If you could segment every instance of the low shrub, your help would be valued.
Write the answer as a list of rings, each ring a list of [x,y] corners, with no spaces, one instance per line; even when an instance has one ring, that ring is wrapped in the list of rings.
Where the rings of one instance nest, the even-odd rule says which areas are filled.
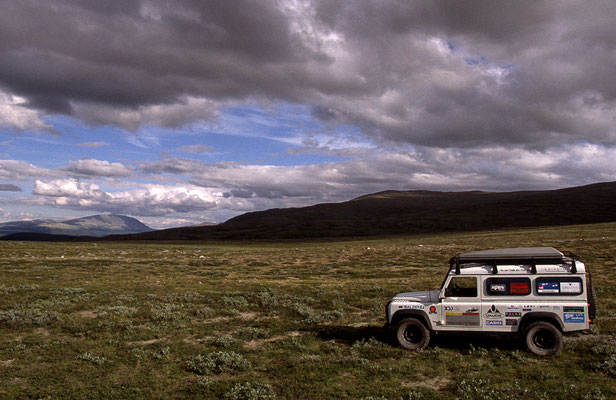
[[[103,357],[99,356],[97,356],[89,352],[85,352],[80,354],[76,357],[79,360],[91,362],[93,364],[98,365],[102,365],[108,362],[109,362],[109,360]]]
[[[203,375],[211,373],[217,374],[221,373],[240,372],[249,370],[251,367],[251,363],[240,354],[233,351],[220,351],[202,355],[198,355],[187,360],[187,370]]]
[[[235,384],[225,395],[225,399],[230,400],[273,400],[277,397],[270,385],[258,382],[252,382],[243,382]]]
[[[228,348],[233,346],[237,343],[236,339],[229,335],[223,335],[213,340],[212,344],[217,347],[224,348]]]
[[[61,316],[58,312],[35,309],[11,309],[13,310],[0,311],[0,325],[6,325],[12,327],[28,326],[33,325],[37,326],[48,325],[61,320]]]
[[[241,328],[238,332],[239,336],[245,339],[258,339],[265,338],[269,336],[270,332],[266,329],[255,327],[244,327],[246,328]]]

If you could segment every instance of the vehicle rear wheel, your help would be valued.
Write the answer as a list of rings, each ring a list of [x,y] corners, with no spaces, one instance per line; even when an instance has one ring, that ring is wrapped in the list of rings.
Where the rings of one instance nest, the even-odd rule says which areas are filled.
[[[598,309],[598,300],[595,288],[590,279],[588,282],[588,293],[587,298],[588,296],[589,310],[589,317],[592,321],[596,318]]]
[[[403,320],[399,325],[397,331],[397,340],[400,346],[408,350],[418,351],[424,348],[428,345],[430,338],[430,333],[423,323],[417,319],[413,318],[409,318]]]
[[[547,322],[540,321],[531,324],[526,331],[526,344],[529,350],[533,353],[540,356],[554,356],[560,353],[563,345],[562,334],[555,326]]]

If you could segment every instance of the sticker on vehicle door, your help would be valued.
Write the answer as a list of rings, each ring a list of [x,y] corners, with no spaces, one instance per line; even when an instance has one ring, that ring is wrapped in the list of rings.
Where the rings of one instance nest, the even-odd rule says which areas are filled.
[[[479,326],[480,322],[480,317],[478,312],[446,312],[446,324],[449,325],[472,326]]]

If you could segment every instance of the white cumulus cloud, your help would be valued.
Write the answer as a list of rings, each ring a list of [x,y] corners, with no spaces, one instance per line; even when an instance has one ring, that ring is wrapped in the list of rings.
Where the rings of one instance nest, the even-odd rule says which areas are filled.
[[[134,174],[134,170],[132,167],[124,165],[120,163],[93,159],[83,159],[76,161],[72,161],[66,166],[61,168],[61,170],[70,172],[78,175],[112,177],[128,177]]]
[[[24,131],[43,132],[58,134],[59,132],[52,126],[46,123],[41,119],[41,115],[35,110],[30,109],[25,98],[5,92],[0,89],[0,129],[5,129],[20,132]]]

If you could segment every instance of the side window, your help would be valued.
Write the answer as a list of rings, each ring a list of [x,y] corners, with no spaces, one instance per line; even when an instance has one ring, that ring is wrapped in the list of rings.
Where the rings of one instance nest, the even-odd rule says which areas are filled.
[[[531,292],[531,282],[529,278],[488,278],[486,281],[486,294],[492,296],[520,296],[529,295]]]
[[[537,295],[578,295],[583,293],[583,288],[582,279],[578,277],[540,277],[535,279],[535,286]]]
[[[453,277],[451,280],[449,285],[446,290],[446,296],[451,297],[477,297],[477,279],[474,277]]]

